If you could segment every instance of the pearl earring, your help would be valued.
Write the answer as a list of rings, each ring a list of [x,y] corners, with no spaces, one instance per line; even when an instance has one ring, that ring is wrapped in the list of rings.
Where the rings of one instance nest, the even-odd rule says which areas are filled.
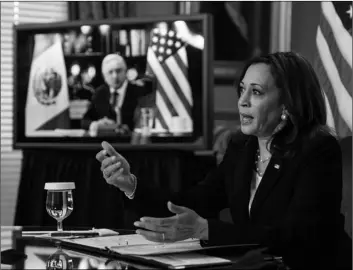
[[[284,113],[282,113],[281,118],[284,122],[285,121],[287,120],[287,115]]]

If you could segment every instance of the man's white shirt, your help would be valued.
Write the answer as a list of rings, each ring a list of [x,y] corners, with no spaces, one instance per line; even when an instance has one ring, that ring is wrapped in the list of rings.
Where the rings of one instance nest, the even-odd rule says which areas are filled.
[[[112,97],[113,96],[115,91],[116,92],[119,94],[118,97],[117,107],[120,109],[121,109],[126,93],[128,82],[129,81],[125,80],[121,87],[117,89],[111,88],[110,86],[110,92]]]

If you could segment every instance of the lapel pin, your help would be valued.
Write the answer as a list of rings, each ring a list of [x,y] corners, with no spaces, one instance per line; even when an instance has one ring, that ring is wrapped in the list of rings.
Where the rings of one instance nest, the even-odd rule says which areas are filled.
[[[273,166],[277,169],[279,169],[280,166],[277,164],[276,164]]]

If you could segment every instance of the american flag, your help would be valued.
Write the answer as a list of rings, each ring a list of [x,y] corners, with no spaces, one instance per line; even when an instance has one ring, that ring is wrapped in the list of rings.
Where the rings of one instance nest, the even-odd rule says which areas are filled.
[[[316,55],[314,66],[319,77],[320,83],[323,88],[325,94],[327,113],[327,124],[336,130],[336,134],[341,138],[352,136],[352,2],[321,2],[321,16],[319,25],[317,30],[316,41],[317,57]]]
[[[183,121],[183,132],[193,132],[192,110],[193,102],[191,87],[188,78],[188,63],[186,45],[175,31],[171,30],[166,30],[155,28],[152,32],[150,45],[147,54],[147,72],[156,77],[156,120],[155,124],[157,129],[173,130],[173,117],[180,117]]]

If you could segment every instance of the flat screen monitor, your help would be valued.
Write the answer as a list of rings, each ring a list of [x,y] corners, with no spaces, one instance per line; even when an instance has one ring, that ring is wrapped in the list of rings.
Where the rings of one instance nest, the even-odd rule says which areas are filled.
[[[145,18],[130,18],[115,20],[62,22],[43,24],[22,24],[14,26],[15,37],[14,56],[14,148],[98,148],[102,141],[108,141],[118,148],[132,148],[207,150],[211,148],[213,123],[213,68],[212,17],[206,14]]]

